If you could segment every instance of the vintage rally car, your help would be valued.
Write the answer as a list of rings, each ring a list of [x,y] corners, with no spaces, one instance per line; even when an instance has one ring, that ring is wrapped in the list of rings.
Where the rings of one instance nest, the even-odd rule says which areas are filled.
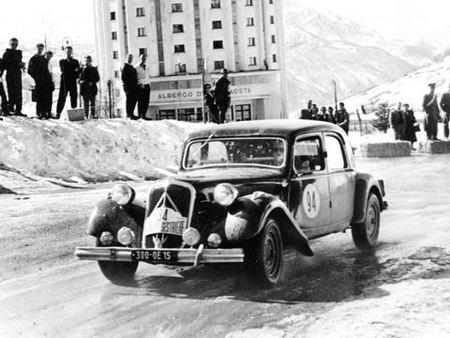
[[[125,184],[116,185],[105,200],[100,201],[93,211],[88,224],[87,233],[95,237],[96,247],[77,247],[74,255],[80,259],[97,260],[104,275],[113,282],[132,279],[139,263],[178,265],[196,265],[204,263],[245,263],[249,271],[264,283],[273,284],[279,280],[283,265],[283,249],[290,247],[307,256],[313,256],[309,240],[350,228],[355,245],[363,251],[375,248],[379,232],[380,214],[387,206],[383,181],[356,170],[349,140],[341,128],[329,123],[303,120],[265,120],[206,126],[190,134],[184,144],[180,167],[177,172],[151,185],[145,201],[138,201],[132,188]]]

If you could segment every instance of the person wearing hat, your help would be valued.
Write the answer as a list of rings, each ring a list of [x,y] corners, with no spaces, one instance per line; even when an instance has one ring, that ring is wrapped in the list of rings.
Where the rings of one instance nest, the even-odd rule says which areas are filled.
[[[437,96],[435,93],[435,83],[431,83],[427,85],[430,87],[430,92],[424,96],[423,103],[423,109],[425,112],[425,121],[424,125],[428,140],[437,140],[438,123],[439,115],[439,108],[437,100]]]
[[[44,54],[44,44],[38,43],[36,46],[37,50],[36,54],[32,56],[29,62],[28,67],[28,72],[35,82],[35,86],[34,90],[36,106],[36,114],[39,119],[45,118],[49,118],[49,117],[46,111],[46,102],[48,94],[51,90],[52,79],[49,70],[48,65],[48,61]]]
[[[215,93],[216,103],[219,110],[219,124],[224,123],[226,117],[226,113],[230,105],[231,97],[230,90],[229,88],[231,83],[228,77],[228,70],[224,68],[223,72],[223,76],[217,81],[214,92]]]
[[[323,121],[327,122],[328,120],[327,121],[326,111],[326,107],[323,106],[317,114],[317,120],[319,121]]]
[[[447,141],[449,137],[449,130],[450,110],[450,85],[449,87],[449,91],[443,94],[440,101],[440,105],[441,109],[445,112],[444,122],[443,120],[444,126],[444,136]]]

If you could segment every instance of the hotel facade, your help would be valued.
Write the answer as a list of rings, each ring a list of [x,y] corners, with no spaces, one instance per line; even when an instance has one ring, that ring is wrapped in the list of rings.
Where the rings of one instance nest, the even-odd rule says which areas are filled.
[[[94,6],[96,44],[102,92],[109,91],[115,115],[124,116],[125,99],[121,79],[121,70],[128,54],[133,54],[137,63],[140,54],[148,54],[147,64],[151,75],[151,94],[147,117],[154,120],[173,119],[188,121],[203,121],[203,85],[208,82],[214,87],[224,68],[229,70],[231,105],[227,115],[227,121],[235,121],[286,117],[286,86],[282,14],[282,0],[93,0]]]

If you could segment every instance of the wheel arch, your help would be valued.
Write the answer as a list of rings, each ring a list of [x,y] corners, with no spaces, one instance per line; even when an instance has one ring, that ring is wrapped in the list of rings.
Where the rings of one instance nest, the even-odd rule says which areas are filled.
[[[383,201],[384,191],[384,185],[383,181],[379,181],[375,179],[372,175],[368,174],[364,174],[358,173],[356,179],[354,201],[354,210],[352,219],[350,224],[357,224],[365,221],[368,198],[370,194],[374,194],[377,198],[379,202],[380,208],[380,213],[384,208],[385,202]]]

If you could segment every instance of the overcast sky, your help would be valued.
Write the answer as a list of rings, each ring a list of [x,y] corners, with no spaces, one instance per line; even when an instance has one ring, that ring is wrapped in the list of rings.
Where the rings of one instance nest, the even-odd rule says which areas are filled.
[[[67,36],[72,39],[74,44],[78,42],[94,42],[92,0],[0,0],[0,50],[7,46],[10,37],[15,36],[27,43],[42,41],[46,32],[51,44],[60,45],[62,39]],[[450,0],[322,0],[284,0],[288,1],[297,1],[313,8],[329,11],[340,14],[388,35],[414,39],[425,33],[430,32],[448,35],[448,31],[439,27],[450,24]]]

